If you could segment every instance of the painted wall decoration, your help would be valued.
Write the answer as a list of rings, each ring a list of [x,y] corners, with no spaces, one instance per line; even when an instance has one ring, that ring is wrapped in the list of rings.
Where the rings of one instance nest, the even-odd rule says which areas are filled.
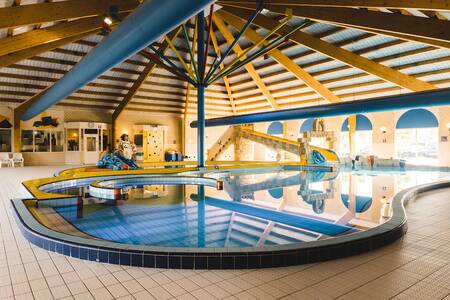
[[[8,118],[2,115],[0,115],[0,128],[4,129],[8,129],[13,127],[13,125],[9,122]]]
[[[33,123],[33,127],[35,127],[43,129],[53,128],[58,126],[59,125],[58,120],[57,118],[53,118],[50,116],[45,115],[47,114],[42,114],[41,117],[41,119],[36,121]]]

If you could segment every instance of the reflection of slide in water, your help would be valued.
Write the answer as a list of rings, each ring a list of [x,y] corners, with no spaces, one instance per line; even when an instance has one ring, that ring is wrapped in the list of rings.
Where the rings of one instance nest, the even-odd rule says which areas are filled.
[[[299,155],[300,143],[289,139],[282,138],[259,132],[244,127],[234,126],[228,129],[217,142],[213,145],[208,153],[208,160],[217,160],[220,155],[234,142],[237,137],[240,137],[263,145],[270,149],[279,150],[283,150],[296,155]],[[314,150],[320,153],[329,162],[338,162],[339,159],[336,153],[332,150],[314,146],[309,146],[309,150]]]

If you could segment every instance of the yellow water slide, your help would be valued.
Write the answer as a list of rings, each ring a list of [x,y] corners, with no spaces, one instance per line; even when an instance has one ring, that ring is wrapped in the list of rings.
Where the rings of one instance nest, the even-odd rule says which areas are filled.
[[[252,130],[247,127],[236,126],[232,126],[222,136],[211,149],[208,153],[209,160],[213,159],[217,160],[219,155],[224,152],[224,150],[230,146],[236,137],[240,136],[240,137],[263,145],[271,149],[279,150],[283,150],[294,154],[299,155],[300,143],[296,141],[278,137]],[[309,149],[314,150],[322,154],[328,162],[339,162],[339,159],[336,153],[332,150],[309,145]]]

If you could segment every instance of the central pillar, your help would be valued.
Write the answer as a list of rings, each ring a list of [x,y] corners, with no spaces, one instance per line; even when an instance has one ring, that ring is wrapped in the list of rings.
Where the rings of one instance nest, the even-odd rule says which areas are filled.
[[[205,31],[205,26],[204,13],[202,10],[197,16],[198,27],[197,40],[197,60],[198,72],[199,76],[198,81],[199,83],[197,87],[197,113],[198,117],[197,138],[197,164],[199,168],[205,167],[205,100],[205,94],[204,71]]]
[[[205,156],[204,158],[205,150],[205,121],[204,98],[204,91],[205,89],[203,85],[198,85],[197,90],[197,112],[198,116],[197,139],[197,164],[199,168],[204,167],[205,165]]]

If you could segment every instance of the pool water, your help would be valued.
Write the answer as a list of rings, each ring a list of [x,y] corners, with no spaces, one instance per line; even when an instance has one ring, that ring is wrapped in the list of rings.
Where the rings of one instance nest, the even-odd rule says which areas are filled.
[[[63,217],[69,225],[92,237],[127,244],[178,247],[258,247],[298,243],[330,238],[340,235],[350,234],[377,226],[389,219],[391,213],[389,200],[400,190],[419,184],[435,181],[446,174],[437,172],[344,172],[335,173],[295,171],[272,172],[251,174],[230,173],[224,177],[224,191],[209,187],[190,185],[129,185],[125,187],[126,197],[120,200],[107,200],[89,196],[88,186],[54,191],[83,196],[83,203],[79,205],[53,207],[50,215],[46,207],[46,216]]]

